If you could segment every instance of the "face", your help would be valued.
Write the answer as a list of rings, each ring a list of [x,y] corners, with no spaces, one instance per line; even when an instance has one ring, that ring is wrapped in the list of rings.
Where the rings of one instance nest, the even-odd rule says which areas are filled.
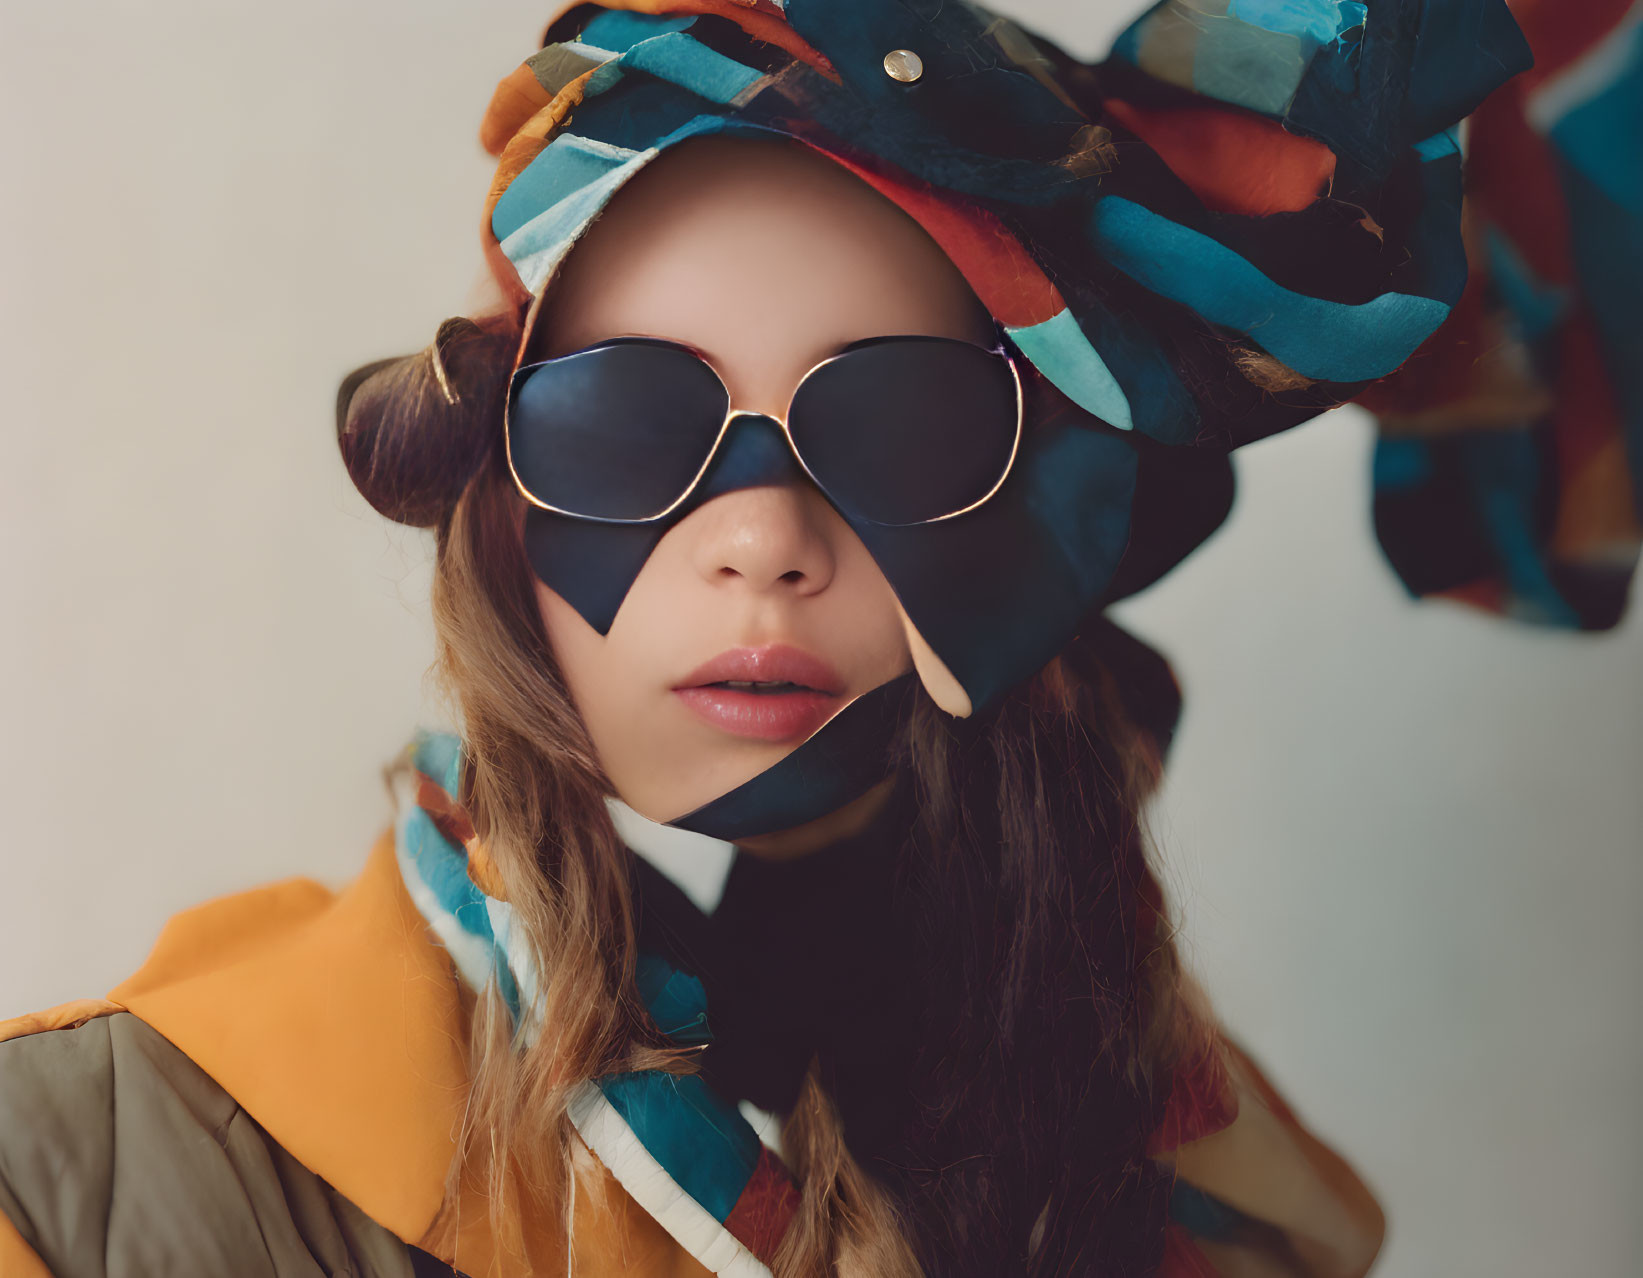
[[[734,488],[697,505],[657,540],[602,635],[558,591],[537,582],[541,615],[566,681],[619,797],[652,820],[673,820],[756,776],[787,755],[853,699],[930,659],[879,566],[844,519],[801,473],[781,481]],[[731,392],[732,407],[781,417],[804,372],[856,339],[922,333],[990,344],[990,320],[950,261],[910,218],[831,161],[784,140],[701,138],[668,149],[621,190],[563,263],[538,316],[528,360],[545,359],[621,335],[661,337],[690,345],[712,363]],[[768,691],[721,686],[726,681],[799,685]]]

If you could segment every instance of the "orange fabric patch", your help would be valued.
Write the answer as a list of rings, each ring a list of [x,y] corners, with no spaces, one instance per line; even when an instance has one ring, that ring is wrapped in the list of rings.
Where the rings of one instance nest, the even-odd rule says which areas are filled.
[[[1335,173],[1336,155],[1323,143],[1288,132],[1280,124],[1250,113],[1215,107],[1142,108],[1116,98],[1103,103],[1110,116],[1149,146],[1211,211],[1257,216],[1304,210],[1327,191]]]
[[[88,998],[70,1001],[40,1012],[26,1014],[0,1021],[0,1042],[57,1029],[75,1028],[93,1019],[125,1010],[120,1004],[107,999]]]
[[[24,1240],[13,1223],[4,1213],[0,1211],[0,1274],[7,1278],[53,1278],[49,1270]]]
[[[601,7],[653,14],[701,14],[719,16],[734,22],[755,39],[778,46],[791,56],[811,66],[835,82],[842,82],[832,62],[789,26],[782,12],[768,0],[600,0]]]
[[[530,67],[522,64],[498,83],[481,124],[480,142],[488,154],[499,157],[507,144],[529,119],[549,103],[550,99]]]

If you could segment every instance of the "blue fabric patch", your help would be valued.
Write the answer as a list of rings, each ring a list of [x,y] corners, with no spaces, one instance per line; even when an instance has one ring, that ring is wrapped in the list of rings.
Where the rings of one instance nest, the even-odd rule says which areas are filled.
[[[1609,84],[1566,111],[1552,127],[1551,138],[1573,166],[1617,203],[1643,218],[1643,23],[1639,23],[1617,41]]]
[[[492,933],[483,895],[466,874],[465,856],[451,845],[438,830],[429,815],[419,807],[409,813],[406,823],[407,849],[420,877],[433,893],[441,908],[456,918],[466,932],[490,940]]]
[[[541,289],[571,245],[603,207],[613,193],[655,155],[653,150],[634,154],[634,158],[552,204],[501,241],[501,249],[514,266],[527,290],[534,294]],[[517,179],[508,194],[518,185]]]
[[[1395,493],[1411,491],[1428,482],[1434,472],[1429,446],[1422,440],[1394,438],[1382,436],[1377,440],[1373,454],[1372,469],[1373,488],[1378,492]]]
[[[501,247],[529,291],[538,293],[571,246],[618,189],[662,150],[689,137],[722,131],[764,133],[770,131],[719,115],[706,113],[694,115],[661,136],[646,150],[633,152],[633,157],[538,213],[501,242]],[[519,186],[520,179],[545,160],[551,149],[551,143],[504,193],[504,199]],[[544,165],[541,189],[553,190],[552,161]],[[674,101],[683,100],[672,86],[666,86]],[[520,197],[527,207],[531,202],[523,191]]]
[[[611,89],[625,78],[620,57],[605,62],[590,75],[583,88],[583,101],[586,102]]]
[[[1118,38],[1113,55],[1165,80],[1221,101],[1275,117],[1283,117],[1321,50],[1335,47],[1346,33],[1359,30],[1365,22],[1366,6],[1356,0],[1228,0],[1223,10],[1171,0],[1139,19]]]
[[[468,875],[466,851],[445,838],[426,811],[419,806],[409,811],[404,822],[405,852],[441,909],[453,918],[465,932],[490,944],[493,971],[499,990],[516,1024],[520,1017],[520,999],[516,979],[498,948],[484,894]],[[463,761],[461,739],[453,734],[420,732],[415,741],[413,765],[453,798],[458,792]]]
[[[1304,377],[1348,383],[1372,380],[1394,372],[1447,317],[1450,306],[1429,298],[1389,292],[1357,306],[1308,297],[1278,285],[1234,251],[1212,239],[1127,200],[1112,196],[1096,204],[1090,229],[1110,263],[1148,289],[1194,309],[1208,321],[1248,335],[1264,349]]]
[[[713,1037],[708,1021],[705,988],[698,977],[676,968],[660,955],[647,951],[638,954],[636,969],[636,988],[660,1031],[682,1046],[710,1042]]]
[[[686,1193],[722,1223],[727,1219],[756,1168],[761,1146],[756,1134],[738,1111],[711,1091],[699,1075],[679,1076],[650,1070],[600,1077],[597,1085],[648,1151]]]
[[[413,763],[417,770],[441,786],[448,795],[456,796],[460,783],[460,772],[462,760],[460,739],[453,734],[422,731],[416,737],[413,754]]]
[[[1424,164],[1459,154],[1458,129],[1449,129],[1415,143],[1413,148]]]
[[[1633,484],[1634,502],[1643,514],[1643,338],[1637,322],[1638,299],[1643,296],[1643,218],[1618,203],[1577,168],[1565,162],[1561,166],[1570,219],[1570,240],[1588,305],[1597,324],[1608,374],[1613,384]]]
[[[686,89],[710,101],[727,104],[754,83],[763,78],[763,74],[705,46],[684,33],[672,33],[641,42],[622,56],[621,65],[626,70],[640,70]]]
[[[1192,73],[1193,87],[1204,95],[1270,116],[1284,115],[1309,67],[1317,47],[1287,33],[1275,32],[1240,22],[1224,20],[1210,32],[1200,33]]]
[[[1213,1239],[1230,1234],[1248,1220],[1247,1216],[1195,1186],[1178,1178],[1173,1186],[1169,1208],[1171,1219],[1196,1237]]]
[[[600,181],[642,153],[569,133],[560,133],[518,174],[498,201],[492,213],[492,230],[499,240],[505,240],[541,213],[580,191]]]
[[[1230,0],[1227,16],[1271,32],[1293,35],[1318,46],[1330,43],[1346,31],[1362,25],[1366,17],[1366,6],[1356,0]]]
[[[1134,420],[1128,399],[1101,356],[1090,343],[1070,310],[1064,309],[1050,319],[1033,325],[1007,329],[1008,334],[1028,359],[1065,394],[1087,411],[1116,428],[1127,430],[1133,429]]]
[[[1516,612],[1542,623],[1579,629],[1579,619],[1550,580],[1540,550],[1536,527],[1535,506],[1540,487],[1540,465],[1532,438],[1525,431],[1488,431],[1467,435],[1459,440],[1468,490],[1499,558],[1500,567],[1514,598]]]
[[[664,18],[659,16],[619,10],[604,10],[585,25],[578,38],[581,43],[590,44],[615,53],[623,53],[638,43],[667,33],[682,31],[693,25],[696,19],[695,15],[677,18]]]
[[[1514,244],[1496,226],[1490,225],[1486,234],[1488,258],[1495,286],[1516,319],[1522,339],[1532,344],[1549,333],[1563,319],[1569,304],[1569,290],[1540,281]]]

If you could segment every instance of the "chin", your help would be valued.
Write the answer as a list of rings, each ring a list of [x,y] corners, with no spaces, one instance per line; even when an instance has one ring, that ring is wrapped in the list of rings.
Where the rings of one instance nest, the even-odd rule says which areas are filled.
[[[650,821],[662,824],[681,818],[759,775],[790,753],[794,747],[788,744],[775,749],[760,743],[740,743],[720,750],[699,747],[670,757],[670,763],[657,762],[646,768],[647,782],[631,785],[616,784],[617,796],[630,808]],[[657,774],[679,774],[678,758],[690,758],[695,762],[688,782],[656,785]]]

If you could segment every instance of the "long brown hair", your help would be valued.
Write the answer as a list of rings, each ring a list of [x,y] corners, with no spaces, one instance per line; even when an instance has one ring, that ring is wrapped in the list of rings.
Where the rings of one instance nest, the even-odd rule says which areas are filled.
[[[903,1120],[868,1158],[847,1147],[834,1103],[813,1067],[783,1128],[784,1150],[800,1187],[800,1207],[775,1263],[779,1278],[832,1274],[1151,1274],[1163,1243],[1169,1176],[1146,1156],[1180,1058],[1206,1032],[1181,995],[1182,978],[1147,865],[1142,811],[1157,780],[1158,738],[1138,726],[1128,688],[1112,673],[1113,628],[1094,619],[1081,637],[990,713],[953,721],[921,695],[897,747],[915,788],[919,818],[900,855],[895,888],[913,922],[911,979],[927,994]],[[523,318],[512,311],[478,321],[448,321],[424,353],[359,369],[338,396],[339,445],[353,480],[378,511],[437,532],[433,601],[439,675],[455,705],[470,766],[463,799],[542,974],[542,1034],[521,1047],[496,989],[481,993],[472,1021],[472,1092],[449,1201],[464,1178],[485,1187],[497,1225],[516,1237],[503,1204],[568,1213],[577,1143],[564,1111],[577,1083],[616,1069],[693,1067],[658,1034],[634,991],[635,929],[625,857],[604,805],[611,788],[563,682],[541,622],[521,537],[520,502],[501,451],[501,405]]]

